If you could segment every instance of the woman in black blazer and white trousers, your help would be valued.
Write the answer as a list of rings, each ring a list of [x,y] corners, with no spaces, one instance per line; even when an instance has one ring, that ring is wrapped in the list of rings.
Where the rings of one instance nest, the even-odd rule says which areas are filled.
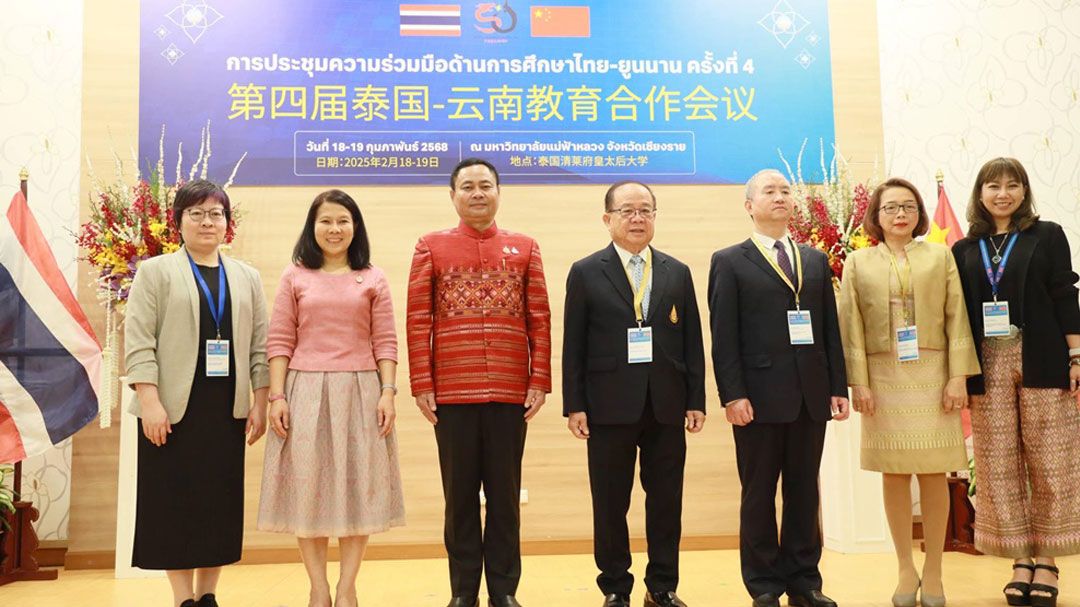
[[[1037,218],[1027,172],[1018,160],[999,157],[986,163],[978,174],[967,212],[970,233],[953,247],[983,374],[969,379],[978,499],[975,526],[975,547],[986,553],[1015,559],[1013,579],[1004,589],[1009,605],[1055,606],[1058,574],[1053,557],[1080,553],[1080,441],[1080,390],[1080,309],[1068,241],[1060,225]]]

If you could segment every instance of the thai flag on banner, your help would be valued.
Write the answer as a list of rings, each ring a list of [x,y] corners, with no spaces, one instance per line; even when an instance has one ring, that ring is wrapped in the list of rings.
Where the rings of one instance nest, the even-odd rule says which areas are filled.
[[[401,36],[446,36],[457,37],[461,36],[461,9],[459,4],[399,4],[400,27],[399,32]]]
[[[62,274],[44,236],[32,215],[22,193],[18,192],[12,200],[5,217],[0,217],[0,463],[17,462],[45,451],[72,435],[94,418],[98,411],[98,398],[102,369],[102,350],[89,322]]]

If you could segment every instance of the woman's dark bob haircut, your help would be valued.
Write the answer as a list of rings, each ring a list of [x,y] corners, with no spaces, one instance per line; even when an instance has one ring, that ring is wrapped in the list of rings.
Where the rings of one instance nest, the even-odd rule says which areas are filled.
[[[353,236],[347,251],[348,262],[351,269],[358,270],[370,267],[370,246],[361,212],[355,201],[345,192],[332,188],[316,196],[309,209],[305,223],[300,236],[294,248],[292,259],[294,263],[310,269],[320,269],[324,262],[324,255],[315,238],[314,229],[320,207],[325,203],[337,204],[347,209],[351,215],[354,228]]]
[[[174,225],[175,224],[179,232],[183,215],[188,208],[198,205],[209,199],[214,200],[222,204],[226,219],[226,225],[230,225],[232,220],[230,199],[224,189],[208,180],[200,179],[185,183],[176,192],[172,207]]]

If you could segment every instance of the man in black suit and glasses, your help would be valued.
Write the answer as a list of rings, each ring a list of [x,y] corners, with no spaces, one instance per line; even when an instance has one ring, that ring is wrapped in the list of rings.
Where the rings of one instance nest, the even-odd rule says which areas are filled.
[[[629,607],[633,579],[626,517],[630,502],[636,460],[640,451],[641,481],[646,494],[646,530],[649,562],[645,573],[645,607],[687,607],[676,595],[686,441],[684,431],[699,432],[705,423],[704,392],[705,367],[701,325],[690,271],[686,265],[649,246],[654,233],[657,200],[648,186],[638,182],[618,182],[606,191],[604,220],[613,243],[572,265],[567,282],[564,325],[563,368],[564,413],[573,436],[587,440],[589,475],[593,502],[594,550],[605,607]]]
[[[810,247],[796,245],[786,234],[794,203],[790,184],[778,170],[763,170],[747,181],[745,207],[753,222],[753,234],[745,241],[717,252],[712,256],[708,291],[714,374],[728,421],[733,424],[738,471],[742,485],[740,524],[740,549],[743,580],[757,607],[779,606],[779,595],[787,593],[790,604],[799,607],[835,607],[836,603],[821,593],[818,476],[827,420],[848,418],[847,384],[831,272],[826,255]],[[783,520],[778,539],[774,501],[777,481],[782,474]]]

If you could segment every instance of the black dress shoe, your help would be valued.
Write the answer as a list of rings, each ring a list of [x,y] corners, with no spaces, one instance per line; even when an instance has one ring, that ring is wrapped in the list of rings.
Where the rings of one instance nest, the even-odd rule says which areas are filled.
[[[198,603],[193,599],[187,599],[181,603],[180,607],[198,607]]]
[[[605,595],[604,600],[603,607],[630,607],[630,596],[627,594],[621,594],[614,593]]]
[[[489,607],[522,607],[513,595],[503,595],[501,596],[495,596],[489,597],[488,603]]]
[[[753,599],[752,607],[780,607],[779,595],[768,593],[759,595]]]
[[[646,592],[644,603],[645,607],[687,607],[687,605],[678,597],[674,591],[666,591],[662,592]]]
[[[837,603],[817,590],[811,590],[800,593],[788,593],[788,597],[789,605],[796,607],[837,607]]]
[[[197,603],[197,607],[219,607],[214,594],[210,593],[204,595],[199,599]]]
[[[479,601],[477,597],[473,596],[455,596],[450,601],[446,607],[479,607]]]

